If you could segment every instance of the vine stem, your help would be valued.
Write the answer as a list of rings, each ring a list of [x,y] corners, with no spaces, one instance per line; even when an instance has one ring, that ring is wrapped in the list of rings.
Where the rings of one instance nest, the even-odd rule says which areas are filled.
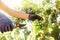
[[[56,26],[58,29],[58,25],[57,14],[59,10],[57,8],[56,10],[56,15],[55,13],[56,21]]]

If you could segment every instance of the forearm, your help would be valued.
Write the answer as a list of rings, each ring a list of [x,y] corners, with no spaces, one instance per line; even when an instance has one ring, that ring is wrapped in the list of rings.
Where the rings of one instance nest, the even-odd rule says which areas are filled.
[[[28,19],[29,14],[24,13],[15,11],[9,8],[5,5],[2,3],[0,3],[0,9],[4,11],[8,14],[12,16],[17,18]]]

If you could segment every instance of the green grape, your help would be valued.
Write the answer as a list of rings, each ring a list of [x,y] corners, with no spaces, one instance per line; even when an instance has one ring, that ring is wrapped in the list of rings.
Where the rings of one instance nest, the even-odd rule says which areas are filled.
[[[2,40],[6,40],[5,36],[4,36],[0,39]]]
[[[36,34],[41,30],[43,25],[42,24],[40,21],[36,20],[32,23],[32,27],[35,34],[36,32]]]
[[[56,0],[56,4],[55,4],[57,9],[59,9],[60,11],[60,0]]]
[[[21,40],[23,39],[19,37],[15,37],[17,38],[14,38],[14,40]]]
[[[55,40],[54,37],[49,37],[49,40]]]
[[[8,40],[13,40],[12,36],[11,35],[11,31],[7,32],[6,32],[3,34],[6,39],[6,40],[10,39]]]
[[[19,33],[19,28],[16,28],[12,31],[14,34],[15,39],[17,36],[18,38],[18,36],[20,32]]]
[[[3,35],[0,31],[0,40],[2,40]]]

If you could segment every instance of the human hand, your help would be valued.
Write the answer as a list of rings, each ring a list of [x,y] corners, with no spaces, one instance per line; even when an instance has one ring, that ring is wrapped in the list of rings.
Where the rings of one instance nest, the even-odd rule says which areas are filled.
[[[35,19],[42,20],[43,20],[43,18],[35,14],[29,14],[29,20],[30,20],[34,21]]]
[[[2,33],[5,32],[13,30],[14,27],[10,19],[6,17],[3,13],[0,13],[0,17],[1,15],[0,20],[0,30]]]

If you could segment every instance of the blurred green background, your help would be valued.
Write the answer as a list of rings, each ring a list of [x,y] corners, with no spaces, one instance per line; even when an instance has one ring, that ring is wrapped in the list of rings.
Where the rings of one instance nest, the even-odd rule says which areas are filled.
[[[31,13],[36,14],[40,16],[42,16],[43,20],[41,21],[42,20],[37,20],[37,19],[33,21],[29,20],[25,20],[17,18],[11,17],[12,16],[9,17],[12,21],[15,27],[15,23],[18,22],[22,24],[27,24],[22,28],[18,28],[18,27],[13,29],[13,31],[6,32],[2,33],[0,31],[0,40],[60,40],[60,0],[22,0],[22,8],[18,7],[15,7],[16,10],[20,12],[25,12],[29,14]],[[35,2],[34,3],[34,1],[35,1]]]

